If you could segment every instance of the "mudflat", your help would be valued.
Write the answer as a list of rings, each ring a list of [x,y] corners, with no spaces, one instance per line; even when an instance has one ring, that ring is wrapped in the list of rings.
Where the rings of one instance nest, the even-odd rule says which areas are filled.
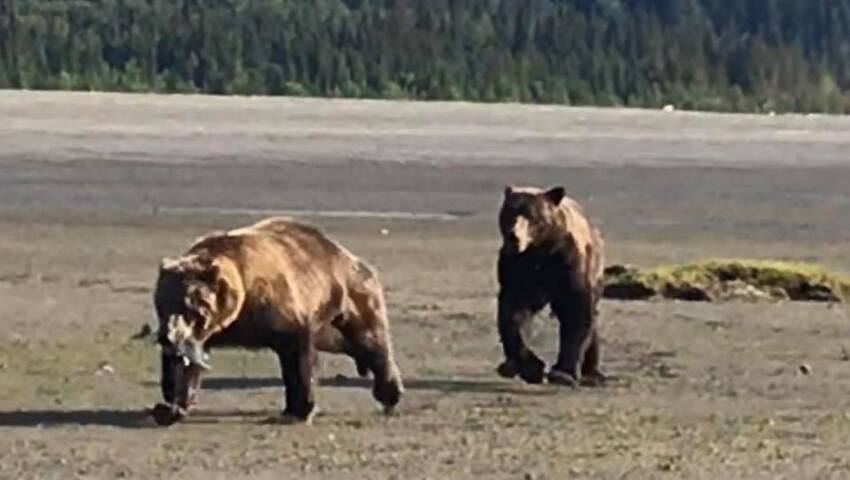
[[[504,184],[560,184],[584,204],[606,234],[609,261],[649,266],[712,257],[752,257],[813,261],[842,272],[850,272],[850,119],[824,116],[754,116],[508,105],[0,91],[0,393],[0,477],[9,478],[224,478],[454,478],[846,478],[850,465],[845,450],[850,428],[850,310],[843,305],[750,303],[602,302],[606,370],[618,377],[607,387],[572,390],[501,380],[494,371],[501,354],[495,327],[495,256],[499,243],[495,217]],[[315,223],[379,268],[387,293],[394,343],[408,390],[396,416],[384,417],[348,358],[323,355],[318,396],[322,413],[311,427],[274,425],[283,398],[274,356],[240,351],[216,351],[198,412],[185,423],[166,429],[156,427],[143,411],[159,398],[157,348],[131,336],[152,319],[150,294],[160,257],[180,253],[192,239],[208,230],[241,226],[258,217],[283,213]],[[528,333],[533,346],[550,361],[554,360],[556,323],[543,314]]]

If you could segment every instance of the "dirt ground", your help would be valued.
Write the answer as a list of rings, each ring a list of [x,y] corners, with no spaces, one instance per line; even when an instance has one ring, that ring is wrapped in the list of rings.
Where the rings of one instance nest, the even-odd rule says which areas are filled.
[[[850,467],[846,446],[850,433],[850,308],[838,305],[604,301],[602,309],[606,369],[618,377],[609,387],[572,390],[503,380],[494,373],[501,356],[495,326],[495,214],[504,183],[562,184],[591,211],[606,233],[610,261],[647,265],[718,256],[743,256],[814,261],[850,273],[850,120],[832,117],[757,117],[542,107],[4,92],[0,93],[0,478],[303,478],[310,479],[847,478]],[[282,394],[275,358],[265,353],[215,351],[198,412],[184,424],[162,430],[142,411],[158,400],[156,347],[130,337],[152,319],[150,291],[160,257],[180,253],[194,237],[212,229],[238,226],[278,210],[303,215],[378,267],[386,287],[394,339],[407,390],[397,416],[384,417],[348,358],[323,355],[318,399],[322,412],[313,426],[283,426],[270,422],[280,411]],[[533,347],[552,361],[556,348],[555,321],[541,315],[530,334]]]

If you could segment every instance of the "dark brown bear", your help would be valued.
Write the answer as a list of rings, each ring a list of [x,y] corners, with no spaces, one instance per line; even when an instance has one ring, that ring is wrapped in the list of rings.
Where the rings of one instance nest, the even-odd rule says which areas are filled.
[[[575,386],[580,382],[597,383],[604,379],[600,366],[600,345],[597,327],[597,304],[602,294],[603,244],[600,233],[588,220],[579,204],[565,195],[564,187],[548,189],[506,187],[499,222],[503,241],[498,260],[498,329],[506,360],[497,368],[500,375],[510,378],[518,375],[528,383],[541,383],[545,377],[545,363],[523,342],[521,327],[548,304],[560,325],[560,347],[557,361],[548,372],[548,382]]]
[[[222,346],[272,349],[278,356],[285,388],[285,417],[299,421],[310,421],[315,405],[314,395],[316,350],[348,354],[355,360],[362,375],[368,370],[374,375],[373,396],[389,411],[398,403],[403,391],[401,376],[393,356],[382,286],[372,268],[315,228],[283,218],[271,218],[245,228],[210,235],[199,240],[180,258],[163,260],[155,290],[154,301],[159,323],[158,341],[162,348],[162,392],[166,405],[159,404],[152,413],[159,424],[170,424],[182,418],[195,401],[202,371],[210,367],[206,364],[207,349]]]

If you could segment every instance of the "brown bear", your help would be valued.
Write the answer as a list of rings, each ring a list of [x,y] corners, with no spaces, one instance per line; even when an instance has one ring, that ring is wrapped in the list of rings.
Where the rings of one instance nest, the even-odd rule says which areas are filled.
[[[216,347],[270,348],[278,355],[285,388],[285,418],[309,422],[314,411],[315,369],[317,350],[348,354],[354,359],[362,376],[371,371],[374,377],[373,395],[389,412],[397,405],[403,392],[401,375],[394,359],[382,286],[374,269],[313,227],[284,218],[270,218],[244,228],[209,235],[195,242],[181,258],[162,260],[154,294],[154,304],[159,323],[158,343],[161,347],[161,389],[166,404],[158,404],[152,413],[159,424],[171,424],[184,417],[195,401],[202,371],[210,367],[206,364],[207,350]]]
[[[524,342],[521,332],[524,325],[538,312],[548,305],[559,322],[559,353],[557,361],[548,373],[548,382],[574,386],[580,383],[599,383],[605,378],[600,369],[600,341],[597,326],[597,305],[603,289],[603,242],[600,232],[591,224],[578,202],[566,196],[564,187],[556,187],[546,190],[530,187],[506,187],[499,215],[499,224],[503,241],[498,258],[498,331],[506,360],[497,368],[500,375],[511,379],[517,375],[528,383],[541,383],[545,375],[545,364]]]

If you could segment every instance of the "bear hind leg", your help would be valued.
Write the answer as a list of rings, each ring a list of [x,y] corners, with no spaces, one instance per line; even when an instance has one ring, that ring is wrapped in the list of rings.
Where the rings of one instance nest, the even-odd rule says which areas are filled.
[[[599,347],[595,333],[595,315],[590,296],[581,291],[573,291],[553,303],[552,308],[559,321],[559,353],[557,363],[553,366],[548,375],[550,383],[575,386],[581,381],[586,361],[588,369],[596,370],[598,366]],[[588,353],[592,354],[587,358]]]
[[[330,353],[345,354],[354,360],[357,373],[362,378],[366,378],[369,373],[369,366],[359,357],[354,349],[337,326],[343,322],[343,316],[339,315],[332,323],[322,327],[317,335],[316,341],[318,350]]]
[[[353,355],[358,365],[358,369],[363,366],[373,373],[374,380],[373,387],[373,397],[382,404],[386,413],[392,413],[395,407],[399,402],[404,390],[400,371],[394,359],[390,337],[384,321],[368,322],[373,324],[372,328],[362,331],[349,324],[343,331],[353,350]]]
[[[581,369],[581,384],[588,386],[603,386],[609,377],[600,369],[601,359],[601,350],[598,329],[594,328],[591,334],[588,346],[583,359]]]

